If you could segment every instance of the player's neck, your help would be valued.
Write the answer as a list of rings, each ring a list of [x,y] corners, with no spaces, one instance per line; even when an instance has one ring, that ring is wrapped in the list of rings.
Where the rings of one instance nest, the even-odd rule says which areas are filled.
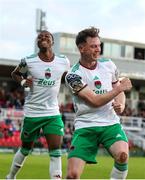
[[[43,61],[48,62],[50,62],[54,60],[54,53],[51,51],[49,51],[45,52],[45,53],[40,51],[38,54],[39,58]]]
[[[87,59],[80,59],[80,61],[79,61],[82,66],[88,69],[92,69],[91,70],[95,69],[97,65],[97,61],[96,60],[90,61],[85,60]]]

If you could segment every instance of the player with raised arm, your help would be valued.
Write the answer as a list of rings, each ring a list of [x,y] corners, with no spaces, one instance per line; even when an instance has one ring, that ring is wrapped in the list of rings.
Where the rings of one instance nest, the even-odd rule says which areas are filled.
[[[15,155],[9,172],[6,179],[15,179],[17,174],[19,170],[22,166],[27,156],[31,151],[34,143],[40,134],[41,128],[45,137],[48,145],[50,160],[50,164],[49,171],[51,179],[61,179],[62,175],[61,164],[61,146],[62,138],[64,133],[63,129],[64,127],[59,110],[58,101],[58,96],[61,80],[62,75],[68,70],[70,65],[68,59],[64,56],[57,56],[53,53],[52,48],[54,42],[53,37],[51,33],[47,31],[42,31],[37,37],[37,42],[39,50],[38,54],[33,55],[25,58],[21,60],[21,62],[12,73],[13,80],[14,79],[24,87],[28,87],[31,89],[25,99],[24,110],[24,119],[21,134],[22,145]],[[37,178],[41,178],[41,176]]]
[[[118,115],[123,112],[125,105],[125,98],[124,91],[130,90],[132,86],[130,81],[127,77],[119,81],[118,71],[116,65],[109,59],[104,58],[100,58],[101,44],[99,34],[99,29],[92,27],[91,28],[85,29],[79,32],[76,38],[76,44],[78,48],[81,55],[79,62],[72,67],[69,71],[66,76],[66,83],[71,91],[73,96],[74,106],[76,113],[76,117],[74,122],[75,128],[71,145],[68,157],[67,179],[79,179],[83,171],[84,167],[86,163],[96,163],[96,157],[99,146],[101,143],[104,146],[114,159],[114,166],[111,173],[110,178],[113,179],[125,179],[127,175],[128,169],[127,162],[128,164],[128,140],[120,124],[120,119]]]

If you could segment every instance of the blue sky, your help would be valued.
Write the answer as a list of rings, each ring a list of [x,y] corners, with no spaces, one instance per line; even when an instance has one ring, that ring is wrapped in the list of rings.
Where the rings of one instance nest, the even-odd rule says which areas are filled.
[[[145,43],[145,0],[40,0],[0,0],[0,58],[21,59],[19,58],[24,57],[34,52],[34,43],[36,35],[36,9],[38,8],[43,10],[46,14],[46,22],[48,29],[52,32],[63,32],[76,33],[84,28],[92,26],[97,26],[100,30],[100,36],[103,37],[131,41]]]

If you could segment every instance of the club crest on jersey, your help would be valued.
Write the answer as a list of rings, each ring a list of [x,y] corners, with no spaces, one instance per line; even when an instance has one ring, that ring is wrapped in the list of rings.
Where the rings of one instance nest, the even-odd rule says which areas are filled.
[[[45,71],[45,78],[48,79],[51,77],[51,72],[50,68],[47,68]]]
[[[94,84],[97,89],[100,89],[102,85],[101,82],[97,76],[95,76],[94,80]]]

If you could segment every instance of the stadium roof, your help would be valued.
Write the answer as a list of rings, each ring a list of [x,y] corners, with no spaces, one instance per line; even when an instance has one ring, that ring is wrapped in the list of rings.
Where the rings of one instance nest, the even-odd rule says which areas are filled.
[[[0,58],[0,65],[7,66],[14,66],[18,65],[19,61],[19,60],[14,59],[10,59]]]

